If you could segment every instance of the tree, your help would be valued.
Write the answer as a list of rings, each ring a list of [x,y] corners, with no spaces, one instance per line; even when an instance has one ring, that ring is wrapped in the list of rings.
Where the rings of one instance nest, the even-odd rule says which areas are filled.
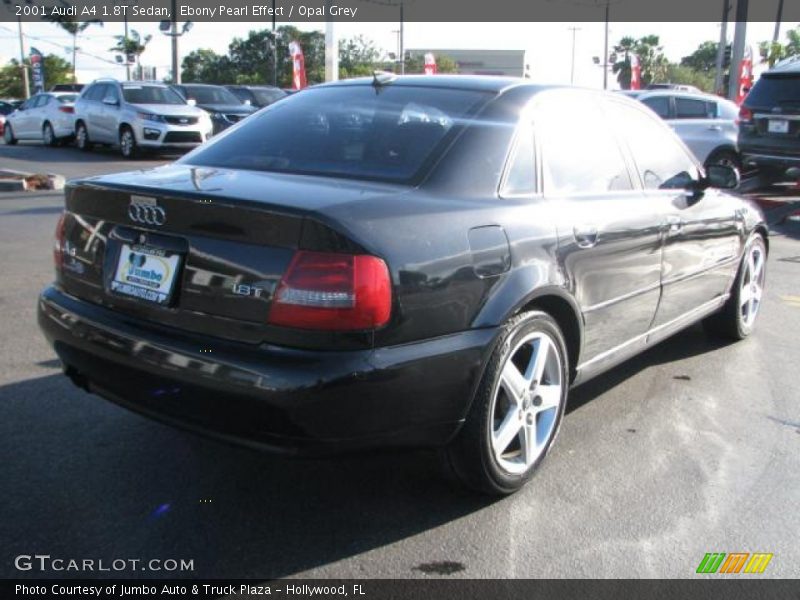
[[[362,34],[352,38],[339,41],[339,78],[344,79],[361,76],[371,75],[375,70],[380,68],[380,61],[381,52],[371,39],[365,38]]]
[[[406,55],[405,66],[405,74],[420,74],[424,73],[424,53],[410,53]],[[437,69],[437,73],[458,73],[458,65],[453,59],[445,55],[435,55]]]
[[[80,34],[93,24],[97,24],[103,26],[102,20],[98,19],[94,19],[81,22],[73,20],[67,17],[56,16],[50,19],[58,25],[72,36],[72,82],[77,82],[76,69],[77,39]]]
[[[131,30],[130,34],[127,38],[123,35],[114,36],[118,43],[109,50],[113,52],[118,52],[124,55],[125,62],[128,62],[128,56],[133,55],[137,68],[141,76],[140,56],[144,53],[148,44],[152,39],[152,35],[149,34],[143,37],[135,30]]]
[[[714,81],[714,72],[707,73],[682,64],[668,64],[666,71],[666,81],[677,84],[692,85],[705,92],[713,93]]]
[[[235,77],[227,56],[222,56],[209,49],[198,49],[185,56],[182,65],[182,79],[188,82],[203,83],[214,83],[227,84],[234,83]]]
[[[25,98],[22,79],[20,75],[20,62],[13,58],[9,63],[0,69],[0,97],[19,98]],[[69,62],[56,55],[48,54],[43,59],[46,82],[47,87],[61,83],[72,83],[72,68]],[[26,58],[25,65],[30,69],[30,61]]]
[[[659,44],[659,37],[655,35],[649,35],[638,39],[629,36],[623,37],[613,49],[617,59],[613,62],[612,71],[616,75],[621,88],[629,90],[631,79],[631,67],[630,56],[635,53],[638,57],[641,70],[641,78],[643,86],[655,81],[665,80],[669,63],[663,53],[663,49]]]
[[[787,31],[788,42],[785,45],[779,42],[763,41],[759,43],[759,49],[762,59],[767,61],[771,68],[774,64],[783,59],[793,56],[800,55],[800,25],[794,29]]]
[[[688,67],[698,72],[708,74],[714,74],[716,69],[716,61],[719,42],[707,41],[700,44],[696,50],[691,54],[682,58],[679,65]]]

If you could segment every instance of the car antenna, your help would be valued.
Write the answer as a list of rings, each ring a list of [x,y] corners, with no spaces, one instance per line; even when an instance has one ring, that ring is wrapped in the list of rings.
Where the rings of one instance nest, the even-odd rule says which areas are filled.
[[[373,73],[373,80],[372,85],[376,88],[376,93],[380,91],[382,87],[390,83],[396,79],[396,75],[393,73],[388,71],[375,70]]]

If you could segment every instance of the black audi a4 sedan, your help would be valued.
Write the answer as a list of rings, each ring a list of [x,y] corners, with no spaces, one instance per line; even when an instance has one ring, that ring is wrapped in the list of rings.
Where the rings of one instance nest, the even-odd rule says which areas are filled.
[[[743,339],[751,333],[761,302],[767,254],[767,231],[762,214],[752,203],[720,189],[735,187],[739,175],[729,167],[702,168],[675,135],[646,107],[625,97],[580,89],[539,86],[517,79],[442,76],[376,77],[317,86],[270,106],[171,165],[70,182],[55,241],[56,280],[38,299],[38,321],[74,383],[123,406],[169,423],[233,441],[293,454],[331,452],[381,446],[439,446],[449,466],[468,486],[494,494],[512,493],[529,480],[555,440],[570,389],[699,320],[720,334]]]

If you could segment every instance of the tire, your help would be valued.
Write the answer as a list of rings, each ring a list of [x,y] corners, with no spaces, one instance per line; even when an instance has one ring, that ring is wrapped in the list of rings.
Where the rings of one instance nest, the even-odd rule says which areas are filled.
[[[58,145],[58,139],[55,135],[52,126],[49,122],[45,122],[42,129],[42,136],[43,142],[45,146],[54,147]]]
[[[76,147],[80,150],[86,152],[90,151],[92,148],[92,144],[90,140],[87,128],[83,122],[79,122],[76,126],[75,141]]]
[[[714,151],[705,162],[705,166],[707,167],[711,165],[720,165],[733,167],[741,172],[742,168],[742,164],[741,157],[734,150],[720,150]]]
[[[741,340],[747,337],[752,333],[761,305],[766,273],[767,252],[764,237],[756,232],[748,241],[729,299],[719,312],[707,318],[703,322],[704,327],[709,334],[733,340]]]
[[[557,435],[566,405],[569,382],[568,356],[563,336],[556,322],[545,312],[531,311],[513,317],[505,324],[493,350],[465,422],[459,434],[444,451],[445,462],[457,479],[470,488],[491,495],[508,495],[520,489],[534,474],[549,451]]]
[[[10,145],[16,145],[18,141],[14,136],[12,129],[10,124],[6,123],[4,130],[4,140],[5,144]]]
[[[120,152],[124,158],[129,160],[134,159],[138,156],[138,148],[133,130],[129,126],[124,126],[120,129],[119,140],[119,144]]]

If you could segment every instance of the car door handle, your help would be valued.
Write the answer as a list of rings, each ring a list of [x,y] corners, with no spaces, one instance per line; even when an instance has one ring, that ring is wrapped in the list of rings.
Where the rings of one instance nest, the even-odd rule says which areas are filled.
[[[673,237],[681,234],[683,230],[684,225],[684,221],[680,217],[676,216],[668,216],[666,222],[666,229],[668,237]]]
[[[579,227],[574,227],[573,232],[574,238],[577,244],[581,248],[590,248],[596,245],[598,238],[598,233],[597,228],[589,226],[583,226]]]
[[[707,127],[708,130],[713,131],[720,131],[722,130],[721,126],[717,125],[711,125]]]

